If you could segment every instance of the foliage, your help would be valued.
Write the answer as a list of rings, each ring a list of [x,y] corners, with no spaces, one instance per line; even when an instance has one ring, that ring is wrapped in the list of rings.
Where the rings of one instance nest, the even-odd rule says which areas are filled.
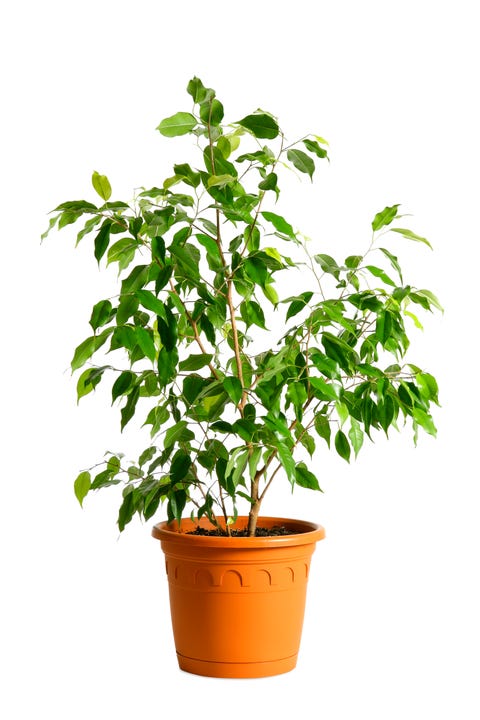
[[[165,501],[169,519],[180,518],[188,506],[194,517],[207,516],[215,525],[222,516],[228,525],[235,519],[242,499],[249,505],[251,534],[254,530],[261,501],[280,470],[292,485],[320,490],[319,479],[307,462],[324,443],[348,462],[375,433],[411,422],[416,440],[419,428],[435,435],[430,407],[439,400],[436,379],[404,358],[410,343],[405,318],[422,327],[412,308],[442,309],[433,293],[405,283],[398,259],[384,244],[397,235],[429,246],[428,240],[396,224],[401,218],[398,204],[383,209],[372,220],[372,236],[365,252],[338,260],[323,252],[309,252],[309,242],[286,218],[271,209],[279,196],[279,173],[288,169],[313,177],[317,164],[327,158],[327,142],[314,134],[289,145],[274,116],[260,109],[229,125],[223,122],[224,110],[214,91],[194,77],[186,87],[193,101],[192,112],[179,112],[163,120],[157,128],[164,137],[191,135],[198,149],[198,164],[178,163],[160,186],[142,190],[132,202],[112,201],[109,178],[94,171],[91,183],[102,201],[98,206],[83,200],[59,204],[46,232],[82,221],[76,240],[92,235],[94,255],[99,265],[118,265],[118,296],[96,302],[90,316],[91,334],[76,348],[71,365],[80,374],[76,385],[79,400],[110,378],[112,401],[120,404],[121,430],[137,415],[150,430],[151,440],[134,463],[126,463],[122,453],[107,453],[103,462],[78,474],[74,491],[80,503],[90,491],[122,483],[124,492],[117,522],[121,531],[137,512],[148,520]],[[284,296],[292,274],[302,272],[302,289],[307,287],[307,269],[312,283],[302,293]],[[277,338],[267,327],[269,314],[281,329]]]

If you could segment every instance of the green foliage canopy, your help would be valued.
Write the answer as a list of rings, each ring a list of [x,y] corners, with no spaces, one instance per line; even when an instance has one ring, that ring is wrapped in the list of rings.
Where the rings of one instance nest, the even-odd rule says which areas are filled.
[[[364,251],[339,260],[325,253],[311,254],[307,242],[289,219],[272,210],[280,194],[279,173],[288,169],[312,178],[319,162],[328,158],[326,141],[314,134],[289,145],[275,117],[261,109],[226,125],[223,106],[213,90],[194,77],[186,87],[193,104],[191,112],[178,112],[160,122],[157,130],[167,138],[191,134],[198,152],[196,164],[178,163],[160,186],[142,190],[131,202],[111,201],[112,189],[107,177],[94,171],[91,182],[102,203],[71,201],[58,205],[46,232],[81,222],[76,242],[93,235],[94,258],[102,266],[118,266],[118,296],[96,302],[90,314],[91,334],[77,346],[70,366],[78,373],[77,392],[79,400],[110,378],[112,402],[120,405],[121,431],[137,416],[150,430],[150,442],[130,464],[121,453],[107,453],[105,461],[79,474],[73,486],[80,504],[91,491],[122,484],[123,490],[117,525],[122,531],[137,512],[147,520],[166,502],[168,519],[179,519],[188,507],[196,518],[206,515],[215,526],[223,516],[227,527],[237,516],[239,503],[247,502],[253,534],[261,502],[278,472],[293,485],[320,491],[320,478],[309,461],[326,445],[347,462],[359,452],[365,440],[409,422],[416,442],[419,428],[435,436],[431,405],[439,403],[436,378],[405,359],[410,344],[405,320],[422,327],[414,308],[429,311],[442,308],[434,293],[406,284],[394,249],[397,236],[429,246],[428,240],[398,225],[400,204],[390,206],[373,216],[371,237]],[[302,272],[302,286],[308,269],[312,285],[300,294],[284,296],[289,273]],[[266,305],[270,307],[281,329],[277,334],[267,329]],[[392,250],[382,246],[391,238]]]

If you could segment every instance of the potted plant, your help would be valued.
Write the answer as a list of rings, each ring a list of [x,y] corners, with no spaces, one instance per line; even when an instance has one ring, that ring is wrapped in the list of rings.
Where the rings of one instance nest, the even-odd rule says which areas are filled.
[[[90,314],[91,333],[73,352],[72,371],[81,371],[77,382],[78,400],[110,378],[112,401],[120,403],[121,431],[136,417],[150,430],[150,440],[134,462],[127,462],[122,453],[108,452],[102,462],[78,474],[73,487],[81,505],[87,493],[116,485],[123,485],[118,525],[121,532],[137,513],[147,521],[163,506],[167,517],[152,529],[166,553],[173,625],[180,667],[199,674],[234,677],[253,677],[284,672],[295,667],[301,630],[310,557],[324,529],[313,523],[259,516],[266,493],[276,480],[319,492],[317,453],[331,447],[347,463],[374,434],[411,423],[415,440],[420,429],[435,435],[430,404],[439,402],[436,380],[404,357],[410,344],[406,323],[421,326],[413,309],[442,309],[432,292],[408,285],[389,239],[401,236],[428,246],[427,240],[405,227],[397,203],[374,215],[371,236],[365,247],[343,259],[331,257],[317,242],[308,240],[274,207],[280,193],[281,173],[293,170],[312,178],[318,162],[327,158],[327,141],[313,134],[290,144],[273,115],[260,109],[227,125],[221,100],[195,76],[187,85],[194,109],[169,116],[157,126],[163,137],[190,135],[196,147],[196,161],[180,161],[157,187],[141,189],[130,202],[112,200],[108,178],[94,171],[91,182],[102,202],[72,201],[58,205],[46,233],[82,221],[77,240],[93,235],[93,252],[98,265],[118,265],[118,295],[97,301]]]

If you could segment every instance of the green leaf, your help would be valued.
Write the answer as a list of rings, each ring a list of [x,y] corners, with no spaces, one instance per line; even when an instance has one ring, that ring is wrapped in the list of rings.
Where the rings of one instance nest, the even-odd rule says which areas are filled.
[[[126,525],[131,521],[135,513],[136,508],[135,501],[135,490],[133,486],[127,486],[124,492],[124,498],[120,508],[117,522],[120,532],[124,530]]]
[[[296,484],[302,487],[314,490],[321,491],[318,480],[314,474],[308,470],[307,466],[302,461],[296,465],[295,470],[295,480]]]
[[[107,469],[97,474],[92,482],[90,490],[96,490],[101,488],[110,486],[120,484],[121,480],[113,476],[111,470],[107,468]]]
[[[430,291],[426,289],[416,290],[416,295],[427,300],[432,305],[443,313],[445,309],[443,308],[435,294]]]
[[[175,455],[172,460],[170,468],[170,475],[172,483],[176,483],[180,482],[184,479],[188,472],[191,466],[191,458],[189,454],[181,450],[179,450]]]
[[[364,375],[370,378],[381,378],[385,377],[385,373],[380,370],[372,365],[368,364],[359,363],[357,366],[358,371],[360,371],[362,375]]]
[[[218,420],[210,425],[210,429],[214,430],[215,432],[228,433],[232,432],[232,426],[231,424],[227,422],[222,420]]]
[[[215,238],[217,233],[217,229],[216,225],[209,220],[205,218],[200,218],[200,221],[206,230]]]
[[[315,165],[313,160],[307,154],[300,150],[291,149],[287,151],[287,157],[289,161],[301,172],[309,175],[310,179],[313,179],[313,174],[315,170]]]
[[[336,401],[339,399],[339,395],[340,391],[339,388],[331,383],[327,383],[326,381],[319,377],[314,377],[310,376],[309,381],[310,385],[322,395],[322,399]]]
[[[335,407],[339,418],[340,424],[342,427],[349,416],[349,412],[348,407],[345,403],[338,401],[335,403]]]
[[[255,476],[257,470],[258,464],[261,458],[262,452],[262,446],[255,446],[249,455],[248,462],[250,479],[253,480]]]
[[[181,420],[167,430],[165,436],[164,443],[164,447],[167,448],[172,446],[176,443],[183,442],[187,442],[194,439],[195,435],[188,427],[187,421]]]
[[[95,350],[98,350],[106,341],[114,331],[114,327],[107,327],[102,332],[95,336]]]
[[[201,330],[205,335],[207,339],[212,345],[216,345],[216,337],[215,330],[214,326],[206,314],[202,314],[199,319],[199,323]]]
[[[264,146],[263,150],[260,150],[243,154],[237,157],[236,162],[239,163],[249,161],[258,165],[260,163],[265,167],[269,165],[274,164],[275,160],[275,156],[270,149],[266,146]]]
[[[179,371],[190,371],[197,370],[208,365],[211,361],[213,357],[213,354],[205,353],[199,354],[191,354],[188,358],[184,360],[179,363]]]
[[[353,352],[352,348],[338,337],[328,332],[322,332],[322,342],[327,356],[338,363],[341,368],[349,372],[351,367],[351,360]]]
[[[275,247],[264,247],[263,250],[257,253],[263,257],[267,256],[275,261],[275,263],[270,263],[266,260],[267,265],[273,270],[281,269],[284,268],[284,259],[288,259],[283,257]]]
[[[333,257],[327,254],[315,254],[314,257],[315,261],[319,263],[322,269],[325,273],[333,275],[337,279],[339,279],[339,274],[341,269],[336,262]]]
[[[157,128],[161,134],[167,137],[172,137],[186,134],[192,131],[197,124],[197,121],[191,113],[179,112],[162,120]]]
[[[201,415],[204,420],[211,421],[219,418],[227,401],[227,396],[222,387],[221,392],[213,393],[204,397],[201,402],[201,406],[196,408],[197,414]],[[218,383],[219,387],[222,384]]]
[[[159,431],[162,424],[166,422],[169,418],[169,413],[165,406],[155,406],[149,413],[143,425],[152,425],[151,432],[151,437],[154,437]]]
[[[411,318],[415,325],[418,329],[423,330],[423,325],[415,314],[409,311],[405,310],[403,312],[405,316]]]
[[[310,301],[313,295],[313,292],[307,291],[296,297],[290,304],[286,314],[286,320],[287,320],[301,312]]]
[[[173,271],[173,265],[166,265],[164,268],[160,269],[155,281],[155,291],[157,295],[166,285],[170,279],[172,275]]]
[[[242,385],[239,380],[236,376],[229,376],[224,379],[222,384],[225,390],[234,404],[238,405],[242,397],[243,393]]]
[[[94,188],[97,193],[104,201],[108,201],[111,197],[112,191],[110,183],[108,179],[105,175],[101,175],[95,170],[92,175],[92,184]]]
[[[280,462],[284,469],[286,473],[288,479],[293,486],[295,484],[296,480],[295,461],[290,450],[287,445],[280,441],[277,441],[275,444]]]
[[[266,284],[268,276],[268,270],[263,260],[256,256],[253,255],[246,258],[244,262],[245,271],[251,281],[263,287]]]
[[[248,459],[249,458],[248,451],[243,447],[239,447],[233,451],[227,464],[225,471],[225,477],[230,479],[233,485],[235,489],[242,479],[243,474],[247,465]]]
[[[349,463],[351,453],[350,446],[348,440],[346,436],[342,430],[338,430],[335,436],[335,447],[338,454]]]
[[[384,248],[378,248],[389,260],[392,266],[397,272],[399,276],[401,282],[403,282],[402,272],[397,257],[392,254],[391,252]]]
[[[184,183],[193,187],[198,187],[201,181],[200,173],[193,171],[189,164],[178,164],[174,166],[174,170],[176,174]]]
[[[170,489],[170,484],[158,483],[148,494],[144,501],[144,505],[142,513],[145,520],[148,521],[156,512],[161,501]]]
[[[271,283],[267,283],[262,287],[262,291],[266,298],[276,307],[279,302],[279,298],[277,293],[275,289]]]
[[[220,270],[223,266],[222,260],[218,246],[215,240],[211,236],[200,233],[195,235],[200,244],[205,248],[207,256],[207,261],[210,269],[214,271]]]
[[[150,446],[143,451],[139,457],[138,465],[141,467],[148,462],[150,462],[156,453],[158,449],[154,446]]]
[[[258,188],[265,191],[271,190],[275,191],[278,197],[279,190],[277,184],[278,178],[276,173],[272,172],[267,175],[264,180],[259,183]]]
[[[100,327],[106,324],[112,318],[113,314],[113,310],[111,302],[108,300],[102,300],[94,305],[89,323],[94,331]]]
[[[358,293],[354,294],[349,297],[348,300],[352,304],[362,310],[370,310],[374,312],[377,312],[382,309],[383,305],[377,298],[373,292],[369,291],[365,291]]]
[[[161,316],[157,316],[157,326],[161,341],[165,350],[169,353],[176,349],[178,334],[178,330],[177,319],[168,306],[165,304],[164,311],[166,315],[166,321]]]
[[[265,211],[260,214],[268,221],[271,222],[277,231],[284,235],[285,235],[294,240],[296,240],[296,236],[292,226],[281,216],[275,213],[267,211]]]
[[[410,230],[402,228],[391,228],[391,232],[396,232],[408,239],[425,244],[431,249],[433,249],[431,245],[427,239],[418,235]]]
[[[169,520],[176,519],[178,523],[180,523],[183,511],[187,501],[187,495],[185,491],[181,489],[175,491],[169,496],[167,508],[167,512]]]
[[[276,437],[280,437],[287,441],[289,447],[293,447],[294,441],[292,435],[285,418],[283,415],[276,415],[271,410],[268,415],[263,418],[264,423],[266,427],[273,431]]]
[[[136,385],[127,396],[127,401],[125,405],[121,410],[121,430],[122,432],[127,423],[131,420],[134,415],[136,406],[140,393],[140,389],[138,385]]]
[[[426,412],[420,408],[417,407],[413,407],[412,412],[413,417],[416,423],[422,427],[426,432],[435,437],[437,433],[437,430],[433,421],[432,417]]]
[[[121,290],[122,295],[126,295],[134,292],[144,286],[148,282],[149,268],[151,266],[145,265],[137,265],[126,278],[122,281]]]
[[[377,409],[378,415],[378,419],[383,430],[387,433],[388,429],[392,423],[394,419],[395,415],[395,404],[393,399],[390,394],[386,394],[383,399],[378,401]]]
[[[139,305],[138,299],[132,295],[122,295],[120,299],[116,314],[116,322],[118,326],[122,326],[137,312]]]
[[[158,370],[158,377],[161,388],[165,388],[168,383],[172,381],[176,373],[178,358],[178,351],[175,347],[170,351],[166,347],[162,347],[159,353],[157,366]]]
[[[352,256],[348,256],[345,260],[345,263],[346,267],[352,269],[356,269],[359,265],[363,259],[363,256],[359,255],[350,255]]]
[[[197,280],[200,276],[199,272],[200,252],[197,247],[187,242],[184,246],[170,246],[170,253],[175,256],[179,262],[184,276],[189,279]]]
[[[137,326],[134,330],[136,339],[138,344],[142,351],[148,359],[152,362],[154,362],[156,357],[156,350],[153,338],[151,331],[150,331],[143,327]]]
[[[95,217],[90,218],[86,221],[85,226],[78,232],[77,236],[76,245],[87,235],[102,221],[102,217],[98,216],[93,216]]]
[[[207,184],[207,188],[216,187],[223,187],[226,185],[236,182],[236,178],[234,176],[227,174],[220,175],[211,175],[208,180]]]
[[[314,426],[316,431],[318,435],[324,439],[327,443],[328,447],[330,447],[331,431],[331,426],[327,416],[320,414],[316,414],[314,421]]]
[[[238,124],[250,131],[255,137],[260,138],[274,139],[279,135],[279,127],[274,118],[270,115],[265,113],[258,112],[247,116],[238,122]]]
[[[311,348],[310,357],[314,365],[319,371],[323,375],[331,379],[338,378],[339,374],[338,367],[336,362],[319,351],[318,348]]]
[[[238,174],[237,170],[234,164],[227,160],[225,158],[219,149],[215,146],[211,149],[207,146],[204,150],[204,154],[203,154],[205,165],[210,176],[215,174],[222,175],[224,174],[236,177]]]
[[[72,360],[71,365],[72,371],[76,370],[83,366],[88,359],[92,356],[96,349],[96,340],[95,336],[92,336],[83,341],[76,349]]]
[[[159,316],[165,320],[167,319],[166,314],[165,307],[164,303],[160,300],[149,290],[142,289],[135,292],[135,296],[143,307]]]
[[[299,422],[295,428],[295,436],[301,443],[305,448],[312,458],[314,454],[316,449],[316,443],[314,437],[303,428]]]
[[[377,231],[383,227],[389,225],[397,215],[399,204],[398,204],[388,207],[388,206],[382,211],[376,214],[372,223],[372,227],[373,231]]]
[[[377,316],[376,322],[375,335],[378,339],[380,343],[384,346],[390,337],[392,333],[393,324],[391,311],[386,310]]]
[[[74,482],[74,492],[77,499],[81,506],[83,507],[83,501],[85,497],[89,491],[91,486],[91,477],[90,472],[84,471],[79,474]]]
[[[217,142],[217,146],[220,151],[225,159],[228,159],[233,149],[232,144],[230,141],[234,138],[228,138],[222,135]]]
[[[287,390],[286,397],[293,405],[295,409],[295,413],[298,421],[301,421],[303,413],[303,406],[307,398],[307,392],[305,386],[302,382],[291,382],[288,386]]]
[[[356,458],[363,444],[364,434],[362,430],[359,422],[354,417],[350,417],[351,426],[348,434],[350,439],[351,444],[354,450],[355,456]]]
[[[60,215],[53,216],[55,217],[50,218],[47,230],[43,233],[41,235],[41,241],[45,240],[51,231],[56,225],[58,220],[59,220]]]
[[[134,258],[138,245],[131,237],[125,237],[117,241],[109,247],[107,255],[107,265],[113,262],[119,262],[119,271],[125,269],[131,262]]]
[[[115,381],[112,387],[112,403],[120,396],[126,394],[136,380],[136,376],[133,372],[127,371],[123,371]]]
[[[193,99],[195,104],[202,103],[205,99],[207,94],[207,90],[200,79],[198,77],[194,76],[189,82],[187,86],[187,91]]]
[[[99,232],[95,238],[94,243],[94,255],[98,263],[105,253],[109,245],[112,222],[111,220],[106,220],[103,224]]]
[[[68,201],[61,204],[55,208],[55,212],[58,211],[70,210],[86,212],[94,211],[98,210],[97,206],[91,203],[84,200],[80,200],[78,201]]]
[[[83,397],[92,392],[101,380],[104,372],[108,366],[105,366],[100,368],[90,368],[84,371],[80,376],[77,382],[77,402]]]
[[[257,302],[253,301],[243,301],[240,306],[240,311],[242,319],[246,323],[247,328],[253,324],[254,324],[263,329],[266,329],[265,322],[265,317],[261,306]]]
[[[372,265],[364,266],[371,274],[380,279],[386,284],[396,288],[396,284],[382,269]]]
[[[437,404],[438,404],[438,385],[435,377],[430,374],[425,372],[420,372],[416,377],[416,381],[419,387],[421,393],[423,397],[430,401],[430,400]]]
[[[67,225],[75,223],[82,214],[82,211],[64,211],[60,216],[58,220],[58,229],[62,229],[62,228],[67,226]]]
[[[306,148],[311,152],[312,152],[321,158],[328,158],[327,151],[319,145],[318,141],[313,141],[309,139],[305,139],[303,142]]]
[[[224,109],[222,103],[216,97],[201,103],[200,108],[200,117],[204,123],[215,127],[219,125],[223,119],[224,115]]]

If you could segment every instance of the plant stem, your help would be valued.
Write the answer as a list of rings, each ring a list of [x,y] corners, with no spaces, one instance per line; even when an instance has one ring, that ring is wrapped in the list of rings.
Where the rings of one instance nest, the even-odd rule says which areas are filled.
[[[179,299],[182,304],[185,311],[185,314],[191,327],[192,327],[194,334],[194,338],[203,354],[208,354],[198,331],[198,327],[196,322],[188,310],[183,300],[178,293],[175,288],[172,281],[170,279],[170,286],[171,292],[175,294]],[[221,380],[215,367],[212,363],[209,363],[208,366],[212,374],[216,380]]]

